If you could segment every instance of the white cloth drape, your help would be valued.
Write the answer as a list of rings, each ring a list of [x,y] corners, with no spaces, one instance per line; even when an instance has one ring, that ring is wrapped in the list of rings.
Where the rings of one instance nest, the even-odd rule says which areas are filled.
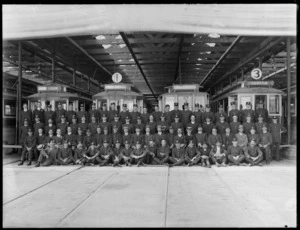
[[[203,34],[216,33],[222,35],[276,36],[296,36],[296,20],[297,4],[199,4],[195,5],[179,4],[163,4],[161,5],[3,5],[2,11],[3,15],[3,39],[22,39],[50,37],[86,35],[95,35],[109,33],[116,34],[120,31],[127,32],[161,32],[184,33],[199,33]]]

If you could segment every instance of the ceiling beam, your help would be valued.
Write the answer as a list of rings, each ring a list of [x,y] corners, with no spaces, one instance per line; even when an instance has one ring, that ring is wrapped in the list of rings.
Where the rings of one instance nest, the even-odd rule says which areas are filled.
[[[274,37],[268,37],[264,40],[251,51],[253,52],[251,52],[243,58],[234,66],[224,74],[218,80],[213,82],[209,87],[211,88],[212,87],[218,83],[222,81],[231,74],[233,73],[242,67],[246,64],[250,62],[260,55],[268,50],[280,42],[284,40],[284,37],[278,37],[274,39]]]
[[[181,34],[180,39],[178,50],[177,56],[176,60],[177,60],[175,72],[174,78],[174,82],[176,81],[178,73],[180,58],[181,53],[183,45],[184,40],[184,36],[185,35]]]
[[[71,43],[83,53],[98,66],[108,74],[109,74],[110,77],[113,74],[109,71],[103,66],[94,58],[87,52],[78,44],[72,39],[68,37],[65,38]]]
[[[208,77],[212,74],[219,65],[229,53],[237,43],[241,40],[241,36],[238,36],[232,43],[228,48],[223,54],[218,61],[209,72],[204,78],[200,84],[200,86],[205,82]]]
[[[135,55],[135,54],[132,48],[130,43],[129,42],[127,37],[124,32],[120,32],[120,34],[130,52],[138,67],[145,80],[145,81],[147,84],[152,93],[156,100],[157,102],[157,98],[154,93],[147,79],[147,78],[144,73],[143,70],[140,65],[136,56]]]

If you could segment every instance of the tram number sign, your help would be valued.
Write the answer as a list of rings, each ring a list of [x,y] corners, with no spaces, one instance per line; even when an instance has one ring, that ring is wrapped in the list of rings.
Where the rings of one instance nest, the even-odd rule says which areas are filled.
[[[252,70],[251,73],[251,77],[256,80],[260,79],[262,76],[262,71],[258,68],[256,68]]]
[[[121,82],[122,79],[122,75],[119,73],[114,73],[112,76],[112,78],[113,82],[117,83]]]

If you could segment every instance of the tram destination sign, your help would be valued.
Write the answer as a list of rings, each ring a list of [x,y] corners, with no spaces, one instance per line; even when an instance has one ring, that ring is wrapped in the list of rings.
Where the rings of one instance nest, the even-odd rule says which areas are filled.
[[[274,81],[246,81],[245,84],[245,86],[272,86],[274,85]]]

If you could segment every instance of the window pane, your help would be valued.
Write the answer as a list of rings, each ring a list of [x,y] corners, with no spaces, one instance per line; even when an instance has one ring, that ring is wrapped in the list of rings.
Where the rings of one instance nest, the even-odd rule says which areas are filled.
[[[240,100],[241,104],[239,105],[237,105],[237,109],[244,110],[242,109],[246,109],[246,102],[251,102],[251,104],[253,104],[252,101],[252,97],[250,96],[240,96]]]
[[[4,115],[9,116],[16,116],[16,108],[15,106],[16,102],[14,101],[8,100],[4,100]]]
[[[290,104],[291,108],[290,106],[291,111],[291,115],[294,115],[292,116],[296,115],[296,110],[295,99],[295,95],[291,95],[291,106]]]
[[[279,114],[279,95],[270,95],[269,100],[269,114]]]

